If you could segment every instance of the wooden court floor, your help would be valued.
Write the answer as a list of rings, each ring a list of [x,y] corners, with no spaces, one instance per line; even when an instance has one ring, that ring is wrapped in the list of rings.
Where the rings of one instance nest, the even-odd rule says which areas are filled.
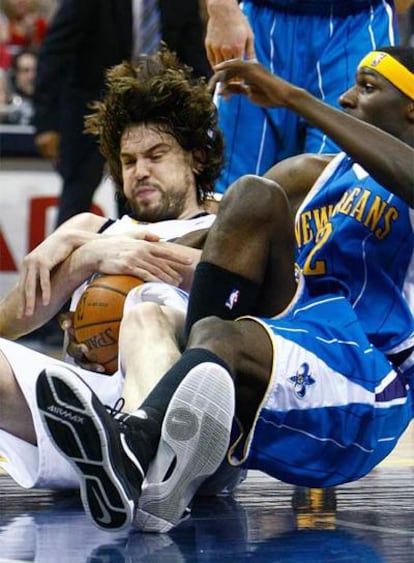
[[[170,563],[192,562],[313,563],[414,563],[414,424],[411,425],[396,450],[373,472],[359,481],[328,490],[296,488],[253,471],[233,496],[195,500],[192,517],[168,535],[101,532],[84,515],[77,493],[54,495],[48,491],[22,491],[6,476],[0,476],[0,562],[31,561],[41,563]]]

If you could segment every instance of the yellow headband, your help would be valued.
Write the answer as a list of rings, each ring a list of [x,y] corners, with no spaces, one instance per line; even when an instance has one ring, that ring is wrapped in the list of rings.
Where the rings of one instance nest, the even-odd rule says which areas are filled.
[[[371,68],[383,76],[389,81],[398,89],[411,99],[414,100],[414,74],[409,71],[406,67],[389,54],[381,51],[372,51],[365,56],[359,64],[358,69],[365,67]]]

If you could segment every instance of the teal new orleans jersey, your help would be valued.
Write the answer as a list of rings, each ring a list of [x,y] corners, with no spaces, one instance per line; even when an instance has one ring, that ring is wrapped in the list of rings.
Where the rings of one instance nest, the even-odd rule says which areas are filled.
[[[342,153],[335,158],[308,195],[298,213],[296,222],[297,262],[305,277],[308,289],[312,293],[324,291],[328,282],[336,283],[350,302],[370,342],[383,351],[389,353],[407,348],[414,343],[414,272],[413,253],[414,235],[413,231],[414,213],[404,202],[375,182],[364,169]]]
[[[331,162],[307,196],[296,216],[297,259],[299,283],[295,298],[286,310],[272,319],[252,318],[266,329],[273,345],[273,364],[270,382],[250,435],[239,438],[229,451],[234,463],[261,470],[279,479],[300,485],[314,487],[332,486],[362,477],[391,452],[413,416],[414,390],[414,365],[412,349],[414,341],[413,296],[413,212],[405,203],[378,184],[358,165],[342,153]]]

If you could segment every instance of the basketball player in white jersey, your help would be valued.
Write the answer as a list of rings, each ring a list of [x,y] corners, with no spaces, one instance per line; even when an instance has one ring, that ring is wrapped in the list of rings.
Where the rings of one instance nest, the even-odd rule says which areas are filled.
[[[107,97],[95,106],[87,126],[97,137],[119,192],[129,203],[131,214],[114,221],[88,213],[73,218],[59,228],[24,260],[20,282],[0,304],[0,381],[0,465],[23,487],[78,488],[78,478],[68,463],[51,444],[40,423],[34,400],[34,388],[38,372],[48,365],[63,365],[58,361],[11,341],[41,325],[56,314],[74,291],[94,273],[133,274],[146,281],[139,295],[128,296],[124,323],[121,332],[122,370],[111,376],[96,373],[100,366],[92,366],[94,371],[75,368],[97,391],[104,402],[112,405],[121,395],[135,407],[169,365],[179,357],[179,344],[193,271],[199,257],[200,233],[205,233],[215,216],[206,212],[204,202],[222,166],[222,140],[216,124],[216,111],[204,82],[192,78],[189,70],[179,64],[173,55],[166,51],[160,55],[142,59],[136,68],[128,64],[117,66],[109,73]],[[75,346],[78,363],[89,365],[87,354]]]

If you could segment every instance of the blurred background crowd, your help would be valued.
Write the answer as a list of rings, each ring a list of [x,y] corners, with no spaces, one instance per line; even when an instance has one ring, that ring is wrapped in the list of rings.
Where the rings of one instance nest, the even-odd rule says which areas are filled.
[[[2,123],[30,125],[33,118],[33,105],[32,101],[36,72],[38,51],[45,36],[48,24],[57,6],[57,0],[1,0],[0,5],[0,117]]]
[[[35,85],[38,53],[47,32],[49,25],[57,11],[61,2],[57,0],[0,0],[0,123],[28,125],[33,124],[33,97]],[[205,15],[204,0],[199,0],[199,8],[200,18],[204,31]],[[199,39],[203,41],[203,36]]]

